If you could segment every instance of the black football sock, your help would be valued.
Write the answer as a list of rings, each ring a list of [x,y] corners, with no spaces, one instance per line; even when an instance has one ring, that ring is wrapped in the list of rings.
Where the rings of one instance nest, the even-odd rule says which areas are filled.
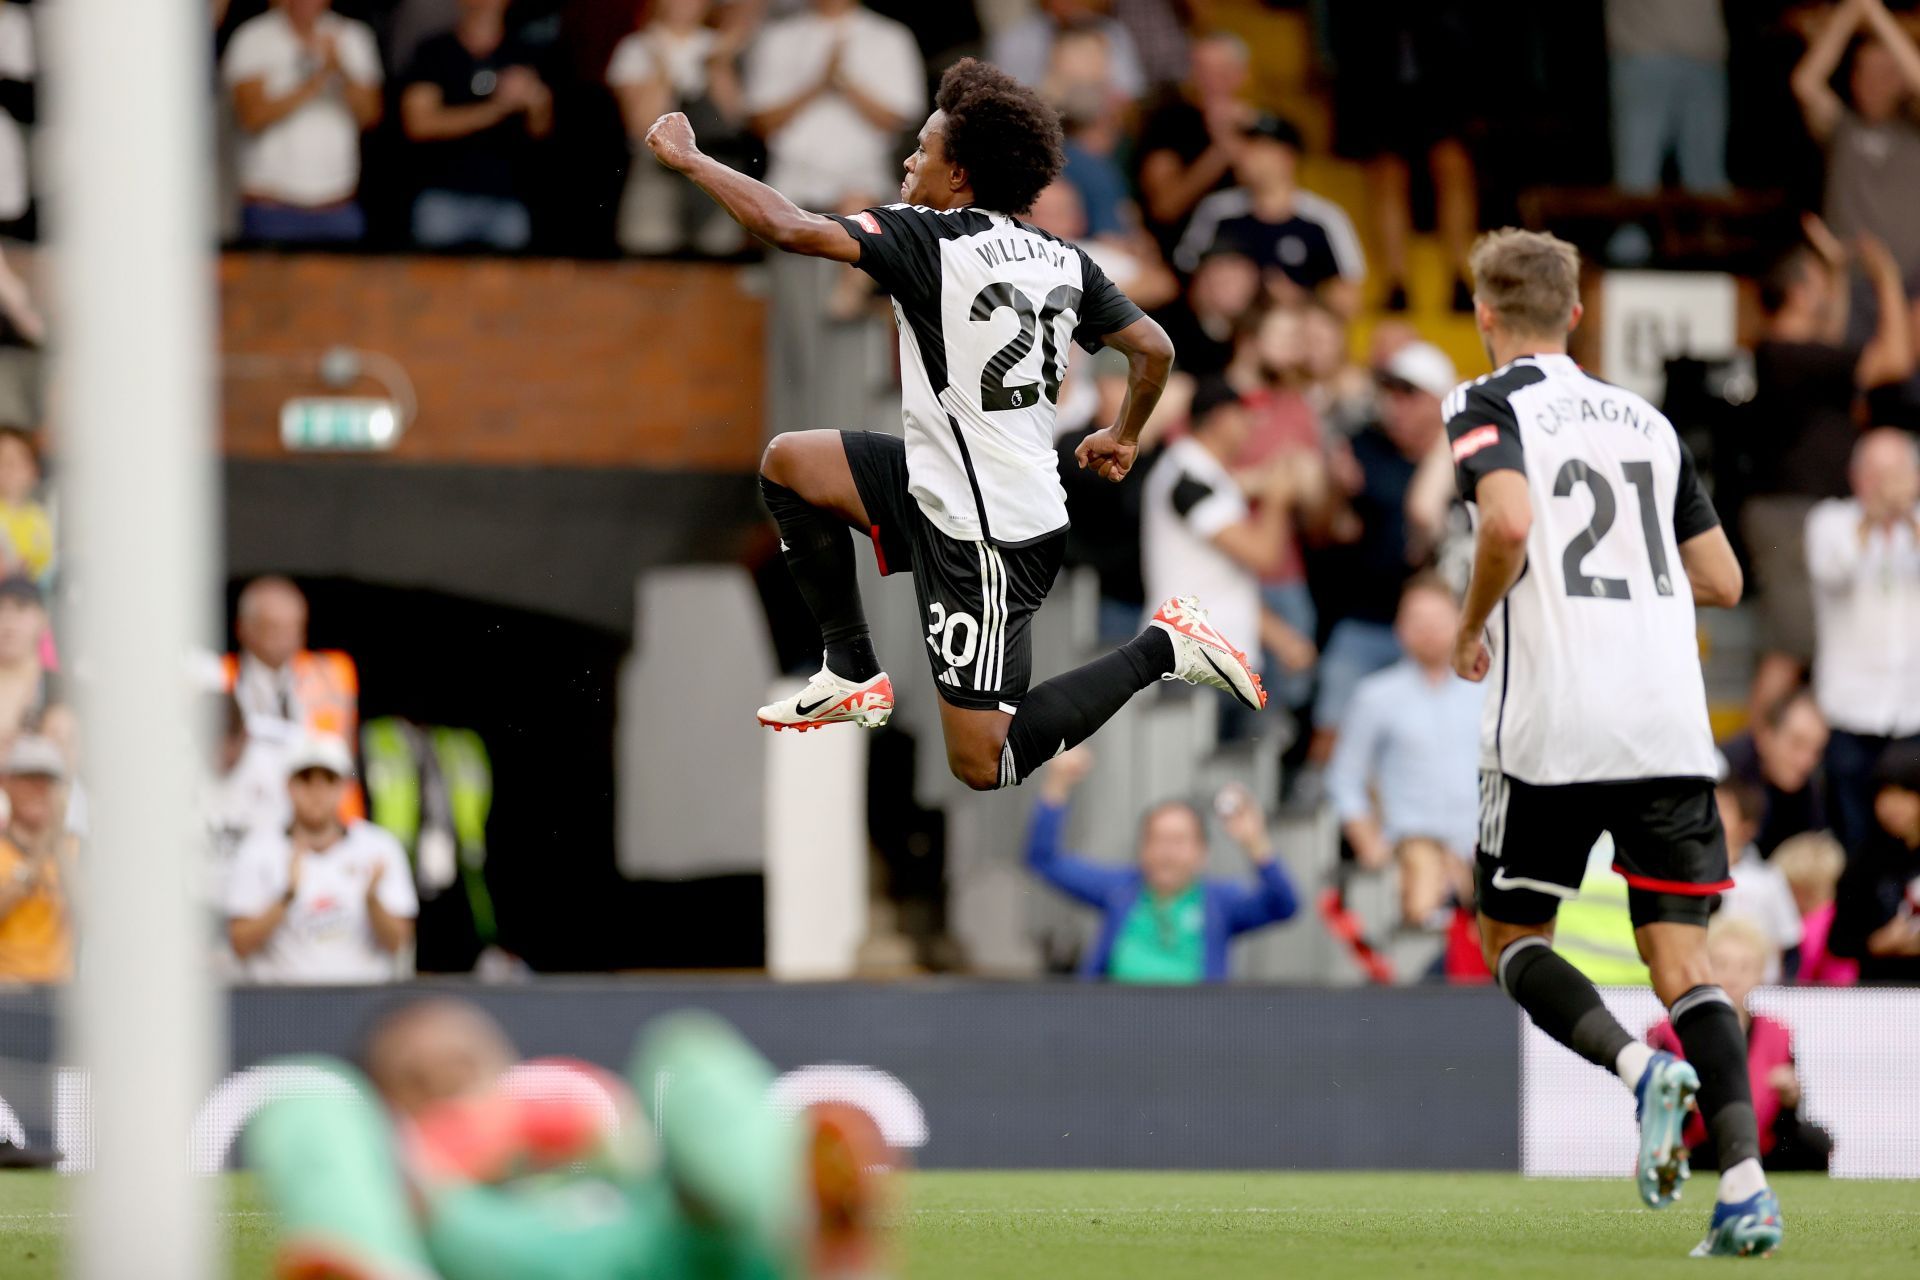
[[[797,587],[821,631],[826,667],[841,678],[860,683],[879,673],[880,667],[873,649],[859,591],[850,530],[833,515],[806,502],[792,490],[762,476],[759,482],[764,502],[779,528],[782,552]]]
[[[1149,627],[1135,639],[1088,664],[1048,680],[1030,690],[1012,721],[1002,754],[1001,786],[1015,785],[1059,753],[1087,739],[1137,693],[1174,669],[1172,640],[1158,627]]]
[[[1698,1072],[1701,1083],[1698,1098],[1699,1110],[1714,1138],[1722,1170],[1728,1170],[1748,1159],[1758,1159],[1760,1151],[1749,1073],[1747,1040],[1732,1002],[1723,989],[1715,984],[1693,987],[1673,1003],[1670,1012],[1671,1022],[1681,1041],[1688,1062]]]
[[[1613,1072],[1621,1052],[1633,1039],[1606,1008],[1592,982],[1554,949],[1543,935],[1529,935],[1510,944],[1500,955],[1496,974],[1501,986],[1543,1032],[1588,1060]]]

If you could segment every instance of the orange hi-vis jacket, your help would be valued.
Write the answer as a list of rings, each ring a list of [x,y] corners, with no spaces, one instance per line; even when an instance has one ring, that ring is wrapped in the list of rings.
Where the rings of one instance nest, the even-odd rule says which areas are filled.
[[[358,755],[358,675],[352,657],[339,650],[297,652],[289,662],[295,691],[303,713],[302,729],[308,734],[339,737]],[[341,808],[343,822],[365,817],[364,800],[358,783],[349,786]],[[240,666],[239,654],[228,654],[223,657],[224,684],[229,693],[236,688]]]

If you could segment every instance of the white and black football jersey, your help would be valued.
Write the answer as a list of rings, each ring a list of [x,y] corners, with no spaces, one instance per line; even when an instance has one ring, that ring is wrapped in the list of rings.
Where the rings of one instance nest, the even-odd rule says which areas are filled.
[[[1526,356],[1451,393],[1444,406],[1460,492],[1471,504],[1479,479],[1495,470],[1518,470],[1528,481],[1533,516],[1523,575],[1490,619],[1487,631],[1492,662],[1484,718],[1482,767],[1537,785],[1679,777],[1713,778],[1717,766],[1700,664],[1693,597],[1678,555],[1678,545],[1719,525],[1718,517],[1699,481],[1691,455],[1669,421],[1641,396],[1591,377],[1565,355]]]
[[[859,265],[892,296],[899,334],[906,455],[911,492],[928,521],[951,538],[1017,547],[1060,531],[1068,523],[1054,442],[1055,406],[1073,340],[1092,352],[1104,337],[1137,321],[1143,314],[1079,248],[1003,214],[971,208],[945,211],[896,203],[839,219],[861,245]]]

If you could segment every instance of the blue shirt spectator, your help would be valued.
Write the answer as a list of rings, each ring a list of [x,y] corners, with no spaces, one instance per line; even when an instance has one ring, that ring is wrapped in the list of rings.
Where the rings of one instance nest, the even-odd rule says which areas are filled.
[[[1064,146],[1065,162],[1061,176],[1079,192],[1086,216],[1086,236],[1091,237],[1126,235],[1134,229],[1129,215],[1131,193],[1126,177],[1110,155],[1102,155],[1069,137]]]
[[[1395,628],[1406,659],[1361,681],[1349,707],[1327,775],[1327,788],[1357,862],[1374,870],[1397,858],[1401,866],[1403,915],[1408,926],[1420,927],[1443,920],[1450,893],[1466,900],[1477,825],[1477,767],[1485,686],[1461,680],[1450,667],[1451,644],[1458,625],[1458,610],[1450,591],[1438,578],[1421,577],[1411,581],[1403,595]]]
[[[1121,982],[1188,983],[1225,981],[1229,941],[1236,935],[1289,919],[1297,910],[1297,895],[1286,871],[1273,856],[1264,814],[1241,787],[1223,792],[1221,807],[1227,830],[1253,863],[1256,880],[1251,884],[1202,877],[1207,848],[1205,822],[1192,806],[1176,802],[1153,807],[1143,818],[1137,866],[1104,865],[1064,851],[1061,843],[1070,793],[1091,766],[1091,756],[1078,747],[1052,762],[1043,776],[1042,797],[1031,820],[1026,851],[1026,866],[1056,889],[1103,913],[1097,940],[1081,959],[1080,976]]]

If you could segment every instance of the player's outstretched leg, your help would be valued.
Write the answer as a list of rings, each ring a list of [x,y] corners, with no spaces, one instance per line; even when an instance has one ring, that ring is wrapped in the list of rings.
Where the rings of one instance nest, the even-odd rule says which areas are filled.
[[[1706,1238],[1693,1250],[1695,1256],[1762,1256],[1774,1252],[1784,1235],[1780,1207],[1762,1172],[1757,1122],[1752,1101],[1746,1035],[1730,997],[1714,980],[1706,952],[1705,927],[1693,923],[1654,922],[1637,928],[1636,936],[1658,994],[1669,1009],[1671,1024],[1699,1077],[1698,1108],[1714,1138],[1722,1169],[1717,1198]]]
[[[1030,689],[1007,729],[996,769],[966,768],[956,759],[956,773],[977,789],[1015,785],[1057,755],[1088,738],[1136,694],[1158,680],[1178,680],[1220,688],[1256,710],[1265,705],[1266,694],[1243,653],[1211,627],[1205,611],[1192,596],[1168,600],[1138,637],[1103,657]]]
[[[1658,1054],[1630,1034],[1607,1009],[1592,982],[1553,948],[1544,926],[1510,925],[1482,915],[1481,925],[1490,963],[1503,990],[1520,1005],[1543,1032],[1589,1061],[1616,1073],[1636,1094],[1641,1134],[1636,1180],[1643,1199],[1650,1207],[1661,1208],[1675,1200],[1689,1172],[1681,1136],[1686,1110],[1699,1084],[1691,1067],[1668,1054]]]
[[[772,728],[805,730],[831,723],[852,722],[871,728],[886,724],[894,703],[893,688],[874,653],[859,591],[849,524],[864,519],[838,432],[823,431],[777,436],[763,459],[760,482],[763,498],[779,529],[782,552],[797,587],[821,630],[824,652],[822,668],[798,693],[759,709],[759,722]]]

